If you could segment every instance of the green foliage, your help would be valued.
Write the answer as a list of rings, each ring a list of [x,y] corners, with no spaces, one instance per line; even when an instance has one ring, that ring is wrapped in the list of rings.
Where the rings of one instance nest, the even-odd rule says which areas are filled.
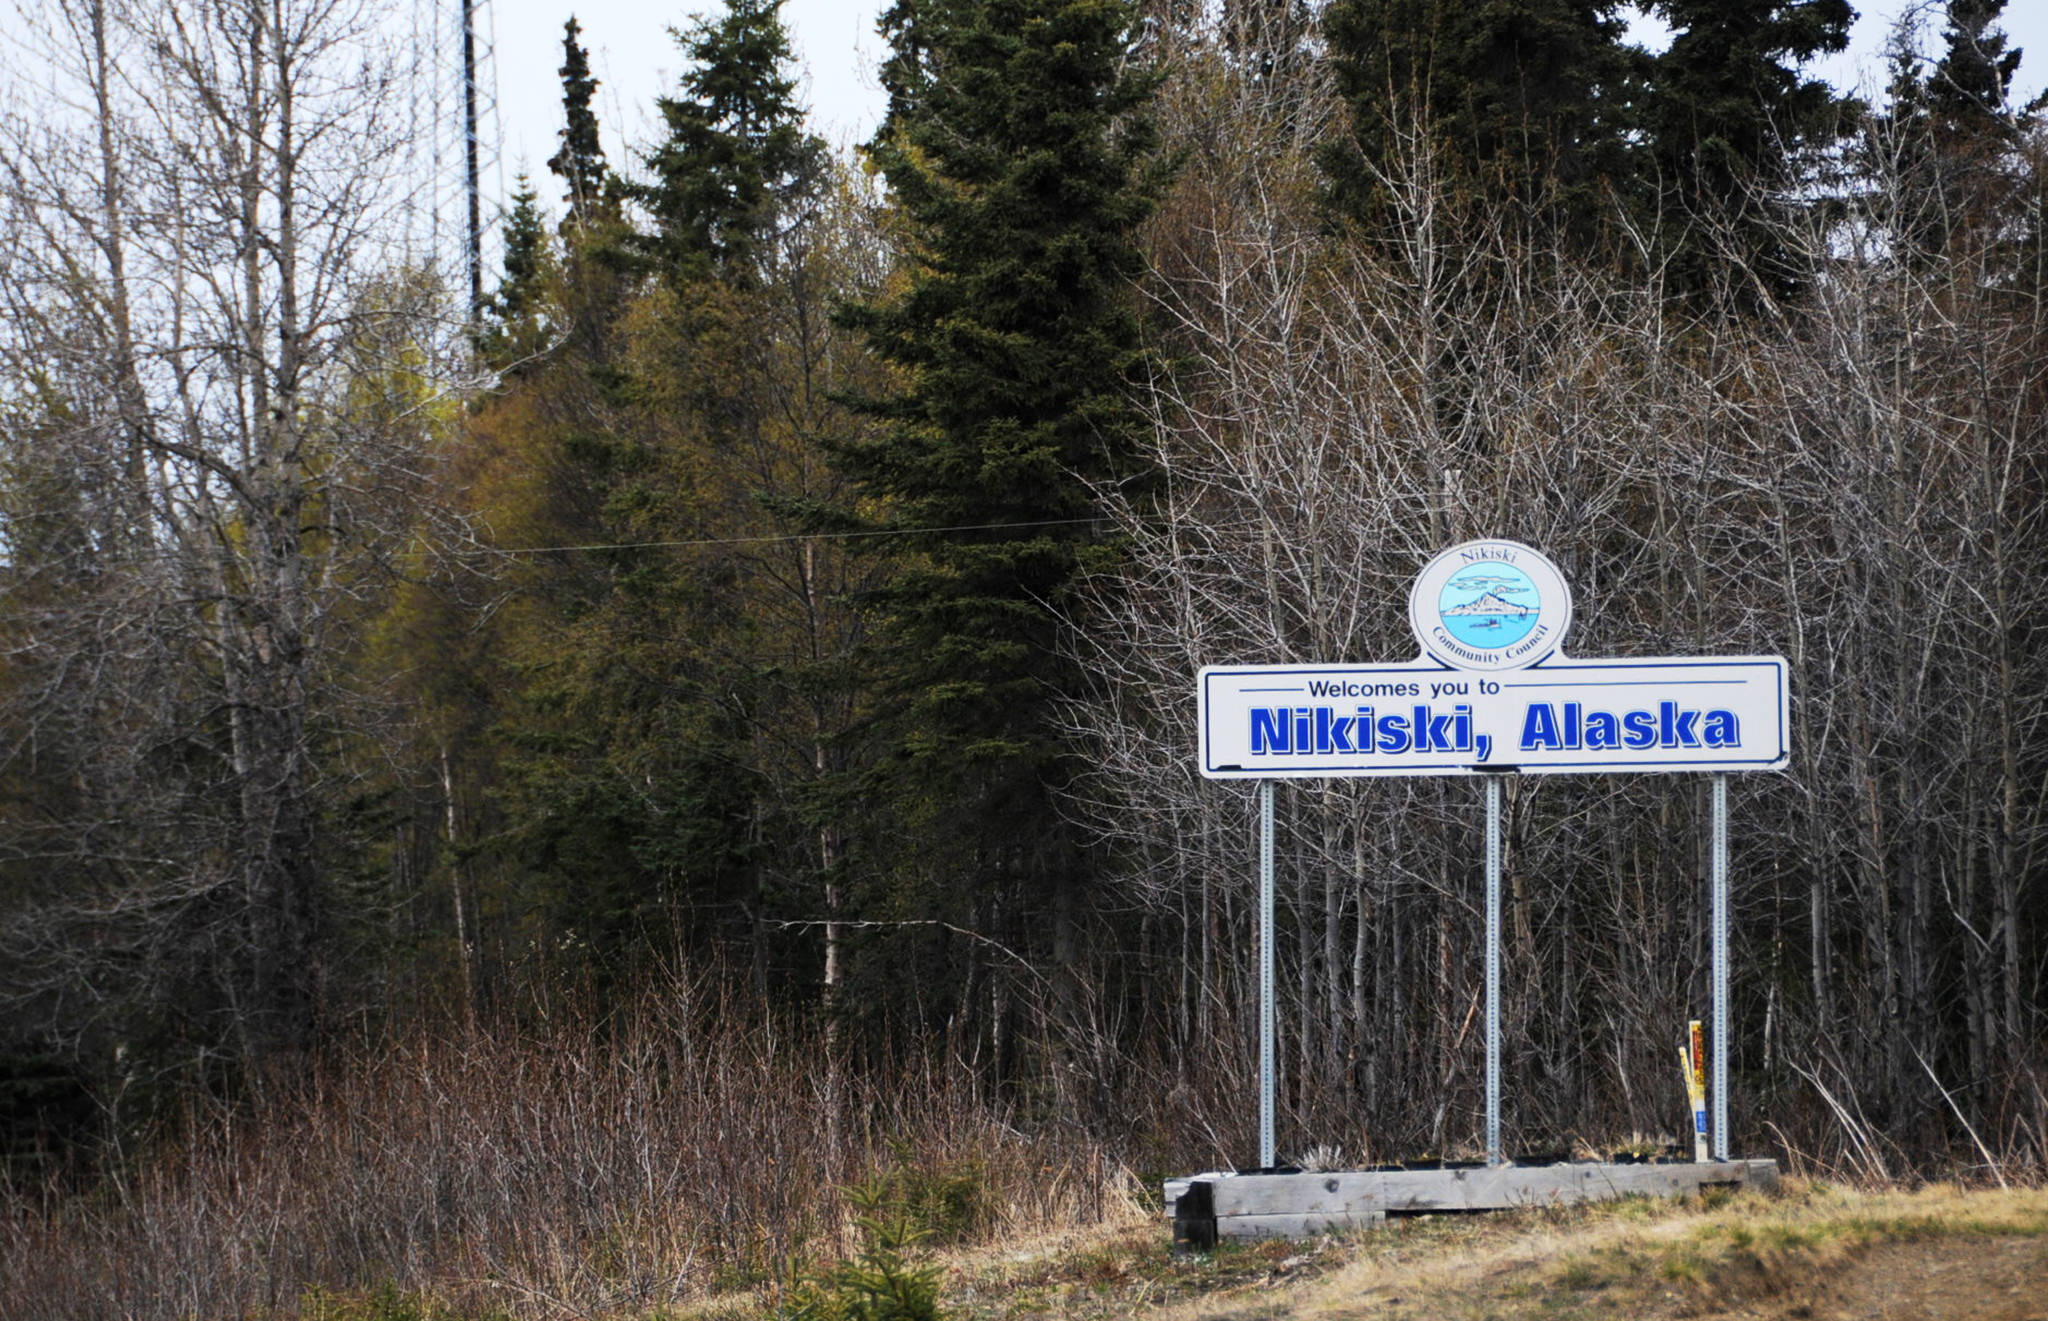
[[[906,1143],[893,1145],[894,1166],[882,1176],[889,1205],[899,1211],[917,1231],[919,1240],[941,1245],[965,1242],[987,1231],[995,1214],[986,1165],[976,1158],[931,1163],[917,1158]]]
[[[881,808],[867,815],[887,825],[869,837],[874,900],[910,918],[940,917],[1055,965],[1068,964],[1089,864],[1053,797],[1075,771],[1050,716],[1056,696],[1082,691],[1087,679],[1062,658],[1060,613],[1083,566],[1103,552],[1092,524],[1095,482],[1145,489],[1151,479],[1138,455],[1145,425],[1129,400],[1145,363],[1132,299],[1142,263],[1137,229],[1153,211],[1161,180],[1148,108],[1155,79],[1130,58],[1135,7],[1120,0],[947,0],[894,6],[882,18],[893,52],[882,71],[891,106],[867,153],[888,182],[901,263],[883,292],[844,308],[841,317],[898,376],[901,388],[861,400],[875,427],[836,450],[861,499],[847,512],[866,521],[903,560],[867,599],[880,625],[872,654],[890,700],[876,718],[891,759],[847,786]],[[973,958],[928,932],[895,939],[895,968],[912,965],[931,990],[891,974],[881,989],[907,1008],[972,975]],[[1005,1075],[1013,1063],[1000,1043],[991,1069]]]
[[[467,455],[484,471],[470,483],[479,517],[508,545],[575,547],[506,561],[506,606],[487,600],[475,616],[492,672],[474,703],[476,869],[512,943],[606,993],[676,952],[748,951],[762,987],[816,983],[821,937],[775,926],[831,910],[825,888],[844,867],[838,812],[819,799],[817,782],[860,754],[854,718],[865,673],[848,661],[857,633],[847,557],[829,541],[806,541],[816,509],[841,504],[822,445],[861,426],[831,393],[876,371],[825,314],[836,292],[880,265],[859,196],[801,122],[776,4],[744,0],[678,34],[692,63],[662,114],[669,134],[649,157],[650,182],[631,189],[606,176],[588,100],[593,86],[573,28],[564,47],[564,151],[552,164],[587,200],[564,224],[556,258],[535,215],[516,210],[509,227],[503,320],[534,307],[548,352],[515,368],[470,422]],[[635,233],[621,205],[639,199],[653,232]],[[427,654],[457,656],[447,639]]]
[[[591,105],[599,81],[591,77],[587,51],[579,43],[580,26],[572,15],[564,24],[564,62],[558,71],[561,79],[565,125],[559,132],[560,148],[548,162],[548,168],[565,182],[564,201],[569,208],[564,227],[588,225],[606,202],[609,175],[600,138],[598,121]]]
[[[522,173],[517,179],[513,208],[504,225],[503,277],[494,299],[494,309],[502,320],[512,322],[534,314],[541,304],[548,259],[547,238],[537,196],[527,176]]]
[[[2019,120],[2010,107],[2010,94],[2023,52],[2007,45],[2007,36],[1997,25],[2007,0],[1953,0],[1946,6],[1945,49],[1928,82],[1929,110],[1964,135],[2011,140]]]
[[[1871,118],[1852,164],[1857,171],[1888,182],[1859,198],[1860,209],[1887,238],[1892,252],[1907,266],[1923,272],[1951,262],[1984,260],[2015,274],[2027,270],[2026,236],[2038,228],[2030,218],[2037,214],[2018,146],[2036,112],[2009,102],[2009,90],[2021,58],[1996,25],[2003,3],[1969,3],[1950,6],[1941,57],[1929,66],[1917,17],[1908,15],[1896,25],[1887,48],[1890,73],[1886,101]]]
[[[756,281],[767,248],[813,200],[827,173],[824,142],[804,129],[790,74],[788,37],[779,16],[782,0],[732,0],[718,21],[701,18],[675,36],[691,66],[681,77],[681,95],[657,101],[667,135],[646,158],[654,180],[627,190],[648,209],[656,230],[637,245],[656,270],[672,280],[711,276],[746,285]]]
[[[888,180],[907,232],[911,264],[901,288],[847,310],[846,319],[909,378],[903,393],[868,403],[887,431],[842,453],[843,463],[926,559],[888,591],[914,715],[902,746],[914,758],[943,763],[1047,757],[1043,704],[1061,681],[1047,607],[1060,603],[1089,536],[1077,524],[1093,509],[1088,480],[1142,481],[1135,457],[1139,421],[1124,397],[1141,360],[1129,289],[1140,264],[1132,230],[1151,211],[1157,182],[1146,166],[1153,135],[1143,112],[1152,81],[1125,66],[1131,7],[1111,0],[954,1],[894,7],[883,20],[897,50],[883,71],[892,107],[869,152]]]
[[[799,1282],[773,1314],[788,1321],[939,1321],[937,1267],[911,1265],[907,1255],[926,1235],[892,1177],[880,1175],[843,1190],[854,1211],[861,1245],[853,1259],[836,1263]]]
[[[1845,127],[1845,103],[1825,82],[1802,75],[1804,62],[1845,48],[1854,12],[1847,0],[1661,0],[1655,10],[1675,30],[1670,46],[1655,60],[1645,122],[1674,238],[1675,276],[1681,288],[1702,295],[1723,289],[1741,289],[1738,302],[1746,304],[1755,288],[1782,295],[1798,287],[1797,262],[1771,223],[1771,210],[1791,203],[1804,155],[1834,144]]]
[[[1336,210],[1373,228],[1387,204],[1387,180],[1405,175],[1421,133],[1457,192],[1541,205],[1558,225],[1575,227],[1584,240],[1608,206],[1610,191],[1634,199],[1643,163],[1626,146],[1647,70],[1640,52],[1623,43],[1626,24],[1613,0],[1526,0],[1478,5],[1448,0],[1338,0],[1323,19],[1335,81],[1351,112],[1351,136],[1328,145],[1322,158]]]
[[[1392,198],[1425,162],[1447,198],[1466,206],[1523,208],[1578,254],[1617,260],[1631,256],[1628,244],[1607,242],[1619,217],[1659,237],[1680,288],[1696,294],[1733,285],[1787,292],[1794,286],[1794,263],[1772,231],[1770,211],[1795,193],[1804,158],[1832,144],[1840,134],[1846,106],[1825,83],[1801,75],[1803,62],[1844,47],[1852,12],[1846,0],[1665,0],[1653,7],[1676,32],[1668,50],[1653,59],[1626,43],[1622,7],[1607,0],[1523,0],[1477,5],[1441,0],[1337,0],[1324,15],[1332,72],[1351,113],[1351,132],[1321,152],[1331,207],[1377,237],[1392,214]]]
[[[496,289],[486,302],[486,322],[478,348],[483,358],[502,372],[515,373],[530,369],[528,362],[546,346],[549,332],[546,313],[556,275],[556,260],[535,191],[526,175],[518,175],[513,206],[503,225],[503,272]]]

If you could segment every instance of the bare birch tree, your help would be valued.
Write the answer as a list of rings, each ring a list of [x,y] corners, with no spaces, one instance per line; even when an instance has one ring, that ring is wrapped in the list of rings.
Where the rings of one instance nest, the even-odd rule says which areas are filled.
[[[1104,497],[1133,546],[1075,635],[1110,696],[1068,711],[1102,768],[1073,806],[1122,861],[1123,892],[1161,932],[1131,984],[1164,1049],[1162,1088],[1206,1112],[1237,1113],[1256,1001],[1247,795],[1195,778],[1192,680],[1205,663],[1391,661],[1415,655],[1402,606],[1412,574],[1441,546],[1481,534],[1518,537],[1556,557],[1573,582],[1579,611],[1568,647],[1578,656],[1782,652],[1794,663],[1794,768],[1737,783],[1735,1003],[1738,1143],[1792,1140],[1820,1154],[1894,1142],[1922,1153],[1966,1141],[1959,1115],[2008,1157],[2039,1160],[2043,1138],[2038,970],[2039,732],[2048,682],[2027,640],[2040,610],[2044,428],[2039,276],[2023,269],[2031,220],[2008,204],[1969,234],[1906,212],[1956,199],[1874,163],[1847,202],[1780,222],[1811,276],[1809,296],[1755,319],[1680,314],[1655,278],[1587,270],[1514,211],[1450,194],[1418,133],[1386,178],[1390,228],[1366,251],[1320,223],[1303,151],[1246,70],[1210,66],[1176,77],[1168,123],[1186,142],[1235,144],[1163,207],[1155,238],[1154,325],[1174,367],[1153,389],[1156,502]],[[1470,1146],[1477,1126],[1481,966],[1476,797],[1465,782],[1389,781],[1286,785],[1280,794],[1284,1144],[1344,1141],[1386,1156]],[[1669,1042],[1706,1007],[1705,783],[1678,776],[1525,779],[1508,790],[1506,1047],[1510,1141],[1542,1150],[1674,1129],[1684,1110]],[[1947,235],[1943,254],[1913,249],[1924,234]],[[1243,1156],[1245,1132],[1215,1155]]]
[[[436,291],[403,271],[393,208],[398,201],[404,69],[377,31],[380,10],[359,0],[52,0],[38,8],[0,140],[7,462],[8,778],[23,788],[0,833],[11,878],[8,982],[73,1029],[121,1005],[252,1060],[288,1055],[306,1045],[324,995],[319,829],[343,707],[335,667],[364,586],[405,550],[436,403]],[[67,541],[49,542],[53,516],[78,520]]]

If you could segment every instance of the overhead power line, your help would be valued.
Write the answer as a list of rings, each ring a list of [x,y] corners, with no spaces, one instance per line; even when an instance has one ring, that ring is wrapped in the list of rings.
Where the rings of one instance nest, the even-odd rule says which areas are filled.
[[[1025,529],[1088,524],[1102,521],[1093,517],[1020,522],[930,527],[835,531],[738,537],[648,541],[624,543],[598,543],[533,547],[486,547],[489,553],[507,556],[637,549],[688,548],[740,545],[786,543],[825,538],[845,540],[995,530]]]

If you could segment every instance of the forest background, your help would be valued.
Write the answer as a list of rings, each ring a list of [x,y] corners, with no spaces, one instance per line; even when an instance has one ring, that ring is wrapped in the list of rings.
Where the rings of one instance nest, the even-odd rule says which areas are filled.
[[[732,0],[678,29],[687,67],[636,160],[606,160],[578,27],[564,31],[559,149],[509,214],[500,274],[476,306],[411,259],[404,229],[407,63],[354,0],[52,0],[37,10],[53,93],[0,122],[0,996],[0,1122],[11,1184],[8,1277],[83,1314],[247,1311],[377,1279],[572,1280],[609,1298],[676,1296],[761,1269],[833,1222],[829,1187],[881,1162],[1035,1192],[1045,1216],[1098,1200],[1105,1167],[1172,1173],[1249,1158],[1251,795],[1193,774],[1191,678],[1200,664],[1395,659],[1412,653],[1397,603],[1434,550],[1482,534],[1541,547],[1575,584],[1581,654],[1783,653],[1793,665],[1793,766],[1736,784],[1733,1145],[1859,1174],[2040,1175],[2048,1163],[2043,722],[2048,239],[2039,106],[2016,104],[1999,0],[1912,11],[1894,34],[1884,90],[1856,100],[1800,71],[1847,39],[1847,0],[1665,0],[1670,47],[1645,54],[1606,3],[902,0],[884,15],[886,118],[853,160],[807,130],[775,3]],[[1480,1105],[1477,796],[1464,780],[1289,785],[1282,793],[1282,1149],[1341,1146],[1353,1162],[1469,1152]],[[1508,789],[1507,1143],[1517,1150],[1656,1148],[1687,1114],[1670,1046],[1706,1004],[1704,782],[1650,776],[1519,782]],[[118,1277],[79,1263],[140,1240]],[[686,1215],[677,1187],[728,1190]],[[782,1160],[777,1189],[735,1170]]]

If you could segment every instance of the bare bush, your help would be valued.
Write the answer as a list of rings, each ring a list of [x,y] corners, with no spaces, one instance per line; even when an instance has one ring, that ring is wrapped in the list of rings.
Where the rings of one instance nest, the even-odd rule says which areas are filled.
[[[8,913],[0,993],[42,1032],[70,1044],[115,1090],[210,1056],[269,1059],[301,1051],[339,995],[323,831],[350,788],[338,749],[368,728],[342,667],[380,588],[442,534],[427,503],[438,429],[454,411],[440,292],[402,260],[405,60],[380,31],[381,7],[352,0],[146,4],[107,0],[54,0],[24,7],[17,99],[0,113],[0,524],[8,718],[0,735],[0,902]]]
[[[1130,541],[1130,562],[1104,579],[1073,635],[1108,694],[1068,710],[1100,769],[1071,802],[1123,864],[1117,897],[1146,915],[1147,942],[1105,994],[1130,996],[1162,1048],[1147,1090],[1211,1115],[1223,1156],[1247,1153],[1255,991],[1249,795],[1195,777],[1192,683],[1201,664],[1396,661],[1415,655],[1402,604],[1412,575],[1441,546],[1476,535],[1515,537],[1545,550],[1575,584],[1574,655],[1785,654],[1793,661],[1795,762],[1787,775],[1740,781],[1735,796],[1735,1145],[1787,1144],[1826,1160],[1868,1166],[1839,1117],[1842,1095],[1915,1161],[2041,1165],[2042,1018],[2025,969],[2038,966],[2038,730],[2048,686],[2027,638],[2040,609],[2041,459],[2048,454],[2039,297],[2014,225],[1983,227],[1968,250],[1914,250],[1910,180],[1877,169],[1866,194],[1783,223],[1811,273],[1810,298],[1755,321],[1701,316],[1645,278],[1586,269],[1525,214],[1449,195],[1420,134],[1386,187],[1392,220],[1368,252],[1320,222],[1304,149],[1249,94],[1182,101],[1184,135],[1241,143],[1236,176],[1188,185],[1161,213],[1153,319],[1172,366],[1153,387],[1155,500],[1102,493]],[[1468,783],[1393,780],[1290,785],[1281,792],[1283,1146],[1326,1142],[1380,1157],[1473,1147],[1480,1106],[1479,798]],[[1507,1124],[1511,1145],[1543,1151],[1681,1127],[1685,1108],[1669,1044],[1706,1006],[1705,783],[1684,777],[1544,778],[1511,783],[1507,797]]]
[[[1100,1219],[1123,1208],[1123,1173],[1096,1143],[1025,1137],[978,1097],[970,1071],[936,1050],[883,1073],[857,1073],[830,1052],[823,1031],[766,1018],[700,977],[674,982],[609,1019],[564,1003],[536,1006],[527,1017],[361,1051],[323,1064],[309,1083],[263,1113],[192,1113],[182,1136],[89,1202],[14,1200],[0,1257],[0,1310],[14,1316],[160,1318],[294,1314],[312,1290],[366,1292],[387,1284],[465,1310],[534,1317],[646,1311],[725,1289],[772,1285],[803,1261],[839,1255],[852,1246],[842,1188],[878,1172],[893,1172],[904,1205],[941,1242]]]

